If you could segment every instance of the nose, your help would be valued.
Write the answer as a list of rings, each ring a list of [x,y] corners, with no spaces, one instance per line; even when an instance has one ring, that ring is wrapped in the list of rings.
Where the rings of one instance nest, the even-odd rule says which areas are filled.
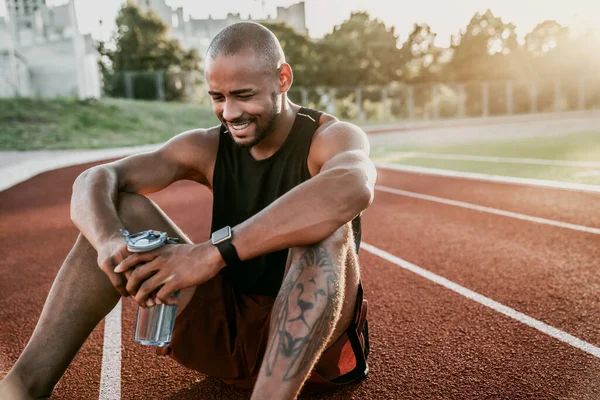
[[[222,117],[227,121],[234,121],[239,118],[243,115],[243,113],[237,102],[234,100],[226,100],[223,106],[223,112]]]

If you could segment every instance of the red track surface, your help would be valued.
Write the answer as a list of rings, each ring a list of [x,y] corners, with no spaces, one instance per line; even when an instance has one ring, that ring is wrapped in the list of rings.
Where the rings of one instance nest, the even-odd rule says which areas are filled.
[[[331,399],[600,399],[600,359],[573,347],[362,250],[361,267],[366,297],[369,301],[371,348],[369,377],[360,385],[318,397]],[[363,216],[364,241],[599,347],[600,343],[600,284],[598,235],[574,231],[377,191],[375,203]],[[86,165],[48,172],[0,193],[0,251],[2,255],[0,291],[0,371],[7,371],[22,351],[34,327],[54,277],[78,233],[69,220],[70,187],[73,181]],[[599,195],[386,171],[381,171],[377,184],[592,227],[600,227]],[[122,395],[123,399],[246,399],[249,395],[179,366],[167,358],[156,357],[150,349],[133,343],[132,336],[135,307],[130,299],[125,301],[123,311]],[[191,183],[180,183],[152,197],[195,242],[208,237],[211,204],[208,191]],[[102,355],[103,323],[94,332],[58,386],[53,399],[98,399]]]

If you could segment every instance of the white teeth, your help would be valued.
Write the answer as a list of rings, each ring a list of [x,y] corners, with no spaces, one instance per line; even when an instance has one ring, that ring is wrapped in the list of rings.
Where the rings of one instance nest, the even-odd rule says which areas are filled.
[[[239,124],[237,125],[233,124],[229,124],[230,127],[234,130],[242,130],[249,126],[250,122],[249,120],[248,122],[247,122],[243,124]]]

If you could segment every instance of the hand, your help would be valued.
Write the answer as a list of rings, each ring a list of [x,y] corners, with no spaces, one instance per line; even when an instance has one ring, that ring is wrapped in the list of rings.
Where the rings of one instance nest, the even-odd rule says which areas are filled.
[[[114,269],[115,273],[127,273],[134,267],[127,280],[126,289],[134,298],[137,303],[142,307],[154,305],[154,300],[149,298],[152,294],[156,304],[177,304],[178,299],[172,296],[176,291],[201,284],[216,276],[221,268],[225,265],[217,249],[209,241],[198,245],[184,244],[166,245],[149,252],[132,254],[125,259]]]
[[[127,297],[130,295],[126,288],[126,284],[131,271],[126,274],[115,273],[114,268],[125,259],[132,254],[132,253],[127,250],[127,246],[122,235],[115,235],[103,244],[98,251],[97,263],[100,268],[108,277],[114,287],[122,296]]]

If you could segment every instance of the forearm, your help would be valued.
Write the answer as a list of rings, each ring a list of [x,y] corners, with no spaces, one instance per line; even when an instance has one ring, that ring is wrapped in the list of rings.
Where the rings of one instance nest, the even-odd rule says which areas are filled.
[[[249,259],[278,250],[317,243],[326,238],[365,209],[370,204],[371,194],[366,177],[355,171],[340,169],[322,173],[294,188],[255,216],[234,228],[233,242],[241,259]]]
[[[118,197],[118,184],[115,172],[101,167],[88,170],[79,176],[73,186],[73,193],[71,201],[71,218],[73,222],[90,243],[97,249],[100,244],[112,236],[119,233],[119,229],[124,228],[116,209]]]
[[[273,399],[282,400],[295,398],[327,344],[339,318],[343,299],[344,275],[341,271],[341,265],[334,252],[327,248],[322,244],[306,248],[298,259],[294,259],[277,297],[271,313],[269,340],[257,382],[255,386],[252,399]]]

